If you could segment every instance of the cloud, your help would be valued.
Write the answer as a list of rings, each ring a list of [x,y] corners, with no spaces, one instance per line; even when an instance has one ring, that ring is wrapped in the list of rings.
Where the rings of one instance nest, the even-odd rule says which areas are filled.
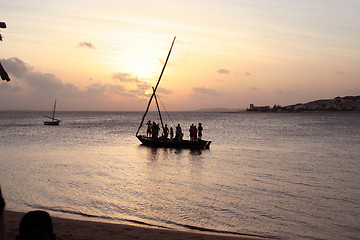
[[[130,90],[118,83],[109,84],[99,81],[91,80],[85,88],[81,89],[71,82],[69,83],[63,81],[55,75],[51,73],[44,73],[36,70],[18,58],[11,58],[9,59],[0,59],[7,71],[13,78],[12,84],[0,84],[0,93],[4,100],[0,104],[1,109],[13,108],[16,109],[24,109],[24,107],[30,109],[43,109],[48,102],[53,98],[62,99],[66,102],[72,102],[67,108],[72,109],[78,108],[101,107],[104,101],[117,101],[118,97],[123,97],[130,98],[134,101],[142,101],[146,95],[145,92],[151,90],[151,84],[141,81],[127,73],[118,73],[113,76],[120,81],[125,82],[131,81],[137,83]],[[160,91],[169,93],[170,91],[158,88],[160,93]]]
[[[109,89],[110,92],[116,94],[120,94],[118,95],[126,93],[126,90],[123,86],[119,85],[111,85],[110,84]]]
[[[15,84],[0,84],[0,93],[1,91],[8,92],[19,92],[23,89],[21,87],[16,85],[14,87],[13,85]]]
[[[128,92],[133,95],[140,96],[144,96],[144,91],[143,91],[139,89],[132,89],[134,90],[129,90]]]
[[[213,96],[220,95],[222,94],[217,91],[217,90],[209,88],[201,87],[197,87],[193,88],[193,91],[202,95],[209,95]]]
[[[56,78],[54,74],[48,73],[34,72],[30,72],[26,74],[26,78],[25,79],[29,86],[34,89],[37,93],[43,93],[47,94],[51,92],[57,92],[68,93],[75,92],[79,91],[77,87],[70,83],[63,83],[60,79]]]
[[[104,85],[100,83],[97,83],[87,86],[86,91],[88,94],[93,95],[101,95],[107,91],[108,87],[108,85]]]
[[[145,82],[140,82],[142,83],[137,84],[138,89],[144,91],[150,89],[151,89],[151,85]]]
[[[12,75],[16,77],[21,77],[32,69],[31,68],[21,60],[17,58],[11,58],[9,59],[1,59],[1,61],[5,67],[8,72]]]
[[[16,91],[25,90],[31,95],[40,96],[38,95],[48,96],[52,96],[59,95],[69,97],[83,97],[96,94],[97,93],[104,92],[108,89],[107,85],[103,86],[100,83],[89,85],[84,92],[71,83],[64,83],[53,74],[49,73],[43,73],[35,70],[27,64],[18,58],[12,58],[8,59],[3,59],[1,60],[6,67],[8,71],[8,73],[17,78],[13,85],[12,91]],[[7,89],[1,88],[2,91]]]
[[[164,88],[159,87],[157,90],[157,92],[165,94],[169,94],[174,93],[172,91]]]
[[[335,74],[338,75],[345,75],[345,72],[341,71],[336,71]]]
[[[129,97],[136,98],[137,94],[134,94],[124,88],[124,86],[113,84],[102,84],[101,82],[97,82],[99,83],[92,84],[87,87],[85,92],[80,93],[86,97],[90,97],[95,98],[100,96],[105,97],[109,97],[110,95],[108,94],[116,94],[114,95]]]
[[[137,77],[138,76],[133,77],[132,74],[128,73],[122,73],[118,72],[120,73],[114,73],[112,77],[113,79],[118,80],[121,82],[140,82]]]
[[[228,74],[231,72],[229,70],[225,69],[220,69],[216,71],[220,74]]]
[[[85,42],[80,42],[78,45],[79,48],[86,48],[95,49],[95,47],[91,44],[93,43]]]

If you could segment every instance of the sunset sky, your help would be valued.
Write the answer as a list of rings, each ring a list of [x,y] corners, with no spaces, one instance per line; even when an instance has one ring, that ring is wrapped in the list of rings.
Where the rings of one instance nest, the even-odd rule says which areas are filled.
[[[0,61],[10,76],[11,82],[0,81],[0,110],[51,110],[55,98],[58,102],[58,110],[83,110],[144,111],[152,88],[156,84],[174,36],[176,36],[175,44],[158,90],[159,97],[168,110],[193,110],[205,108],[246,108],[251,103],[258,105],[286,105],[339,96],[360,95],[360,0],[183,0],[179,1],[157,0],[150,1],[140,0],[125,1],[121,0],[61,0],[12,0],[1,2],[0,21],[7,23],[7,28],[0,30],[4,40],[0,44]]]

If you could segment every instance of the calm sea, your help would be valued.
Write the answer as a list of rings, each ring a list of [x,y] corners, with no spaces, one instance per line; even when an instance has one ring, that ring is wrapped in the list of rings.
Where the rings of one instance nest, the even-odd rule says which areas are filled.
[[[53,215],[104,221],[127,222],[179,229],[192,229],[278,237],[282,239],[360,239],[360,114],[328,113],[212,113],[172,112],[167,120],[168,125],[182,124],[186,139],[189,135],[187,129],[193,123],[202,122],[204,129],[203,138],[213,142],[209,150],[198,151],[166,149],[154,149],[141,146],[135,135],[142,116],[142,112],[59,112],[58,116],[62,121],[60,126],[44,126],[42,112],[0,112],[0,182],[9,210],[24,211],[35,209],[45,209]],[[156,114],[152,113],[146,119],[158,121]]]

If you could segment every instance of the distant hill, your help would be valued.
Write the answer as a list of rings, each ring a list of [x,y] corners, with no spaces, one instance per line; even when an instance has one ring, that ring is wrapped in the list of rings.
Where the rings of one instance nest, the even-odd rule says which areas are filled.
[[[332,112],[341,111],[360,111],[360,94],[359,96],[355,96],[337,97],[333,99],[327,99],[317,100],[306,103],[299,103],[291,105],[286,106],[274,105],[273,107],[267,106],[255,106],[251,104],[249,108],[245,111],[260,112],[299,112],[322,111],[334,111]],[[209,108],[205,109],[200,109],[195,112],[220,112],[227,113],[244,112],[246,109],[239,109],[217,108]]]
[[[337,97],[333,99],[329,99],[317,100],[306,103],[300,103],[292,105],[285,106],[283,107],[278,105],[274,105],[274,107],[266,106],[254,106],[252,103],[246,111],[259,112],[299,112],[322,111],[334,111],[332,112],[341,111],[360,111],[360,96],[347,96],[345,97]]]
[[[360,111],[360,96],[348,96],[344,97],[337,97],[333,99],[326,99],[313,101],[306,103],[300,103],[293,105],[291,105],[281,108],[281,111],[298,111],[296,112],[303,111]]]

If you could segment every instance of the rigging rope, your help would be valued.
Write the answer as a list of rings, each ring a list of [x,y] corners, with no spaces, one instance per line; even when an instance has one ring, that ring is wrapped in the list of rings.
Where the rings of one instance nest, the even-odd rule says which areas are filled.
[[[172,126],[175,127],[175,125],[167,110],[164,105],[163,102],[162,102],[160,97],[159,96],[158,94],[157,97],[165,111],[167,115],[171,121],[172,122]]]
[[[155,112],[156,117],[155,117],[157,122],[160,122],[160,118],[158,114],[156,114],[157,110],[155,106],[155,110],[153,109],[151,110]],[[157,95],[157,97],[158,97],[158,96]]]

